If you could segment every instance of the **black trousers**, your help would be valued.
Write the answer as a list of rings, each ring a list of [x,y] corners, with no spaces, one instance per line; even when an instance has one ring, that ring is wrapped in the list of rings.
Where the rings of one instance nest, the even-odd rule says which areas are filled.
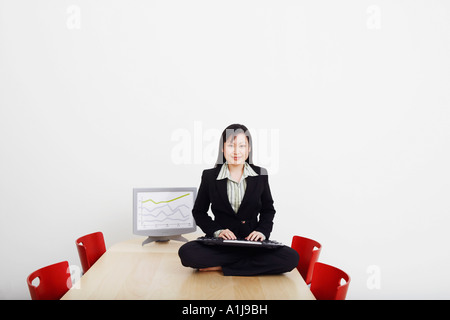
[[[291,271],[297,266],[299,259],[298,253],[292,248],[285,246],[274,249],[224,246],[216,246],[206,245],[195,241],[191,241],[181,246],[178,253],[183,266],[195,268],[204,268],[221,266],[224,276],[248,276],[268,274],[278,274]]]

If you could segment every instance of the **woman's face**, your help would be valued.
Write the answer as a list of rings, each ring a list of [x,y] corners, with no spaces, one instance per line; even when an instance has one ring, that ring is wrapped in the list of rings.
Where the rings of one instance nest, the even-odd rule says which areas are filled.
[[[223,149],[224,156],[226,160],[229,164],[237,165],[242,164],[246,161],[249,155],[250,147],[249,147],[247,138],[244,133],[240,133],[234,137],[230,137],[224,144]]]

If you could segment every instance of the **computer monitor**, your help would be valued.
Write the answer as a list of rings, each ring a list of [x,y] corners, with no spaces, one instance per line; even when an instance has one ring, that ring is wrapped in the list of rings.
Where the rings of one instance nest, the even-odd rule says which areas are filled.
[[[159,242],[172,240],[187,241],[182,235],[196,231],[196,226],[195,221],[192,215],[192,211],[197,193],[197,188],[193,187],[187,188],[133,188],[133,233],[137,235],[141,235],[149,237],[141,245],[155,241]]]

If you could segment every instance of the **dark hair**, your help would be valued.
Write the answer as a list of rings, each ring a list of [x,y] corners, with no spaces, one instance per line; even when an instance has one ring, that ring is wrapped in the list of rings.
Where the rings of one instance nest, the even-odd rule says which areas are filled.
[[[217,160],[215,166],[216,167],[226,162],[223,152],[224,143],[231,137],[234,139],[237,135],[243,133],[247,138],[248,143],[249,147],[249,153],[248,157],[245,161],[250,164],[253,164],[252,155],[253,150],[252,145],[252,138],[250,133],[246,126],[239,124],[231,124],[222,132],[220,140]]]

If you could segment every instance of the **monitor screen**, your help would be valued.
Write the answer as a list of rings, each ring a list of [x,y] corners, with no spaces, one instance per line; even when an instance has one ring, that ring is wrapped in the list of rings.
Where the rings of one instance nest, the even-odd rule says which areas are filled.
[[[133,189],[133,234],[155,237],[175,236],[196,231],[196,225],[192,213],[197,191],[196,187],[190,188],[137,188]]]

